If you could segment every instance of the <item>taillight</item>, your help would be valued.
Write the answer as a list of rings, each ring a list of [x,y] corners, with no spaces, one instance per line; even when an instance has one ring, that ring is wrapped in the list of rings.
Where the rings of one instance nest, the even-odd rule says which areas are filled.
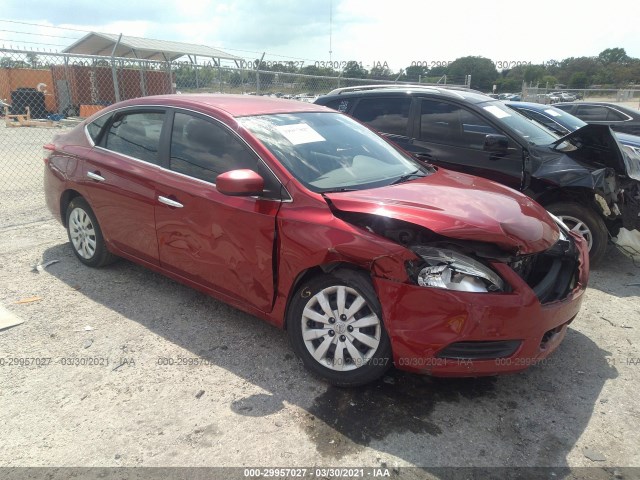
[[[49,160],[50,160],[51,156],[55,150],[55,145],[50,143],[44,145],[43,148],[46,152],[45,151],[45,156],[43,160],[45,164],[48,164]]]

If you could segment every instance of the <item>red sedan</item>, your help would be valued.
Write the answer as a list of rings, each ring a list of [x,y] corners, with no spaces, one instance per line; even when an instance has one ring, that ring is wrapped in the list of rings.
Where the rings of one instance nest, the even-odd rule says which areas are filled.
[[[490,181],[421,164],[361,124],[335,111],[306,103],[249,96],[219,95],[177,95],[140,98],[111,105],[46,146],[45,190],[48,207],[67,229],[71,245],[80,263],[100,268],[121,256],[198,289],[287,330],[296,353],[310,370],[337,385],[359,385],[378,378],[391,366],[420,373],[457,376],[491,375],[522,370],[550,354],[560,344],[568,325],[578,313],[588,278],[587,248],[581,237],[571,232],[528,197]]]

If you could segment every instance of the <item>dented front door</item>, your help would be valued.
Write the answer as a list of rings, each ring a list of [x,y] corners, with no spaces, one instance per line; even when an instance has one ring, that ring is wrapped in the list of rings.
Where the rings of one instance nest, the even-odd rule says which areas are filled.
[[[214,185],[195,179],[166,172],[157,183],[158,199],[155,211],[160,260],[163,267],[190,280],[236,299],[241,299],[262,311],[270,311],[273,299],[273,251],[276,213],[280,202],[243,197],[229,197],[218,192]]]

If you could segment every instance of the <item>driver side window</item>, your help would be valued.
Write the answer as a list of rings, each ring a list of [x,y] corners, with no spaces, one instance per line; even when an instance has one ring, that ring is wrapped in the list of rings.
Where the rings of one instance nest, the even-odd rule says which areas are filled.
[[[264,198],[281,198],[281,184],[260,158],[229,130],[213,121],[194,115],[182,113],[175,113],[171,137],[170,152],[170,169],[176,172],[214,184],[219,174],[238,169],[249,169],[254,171],[264,178],[265,185]]]

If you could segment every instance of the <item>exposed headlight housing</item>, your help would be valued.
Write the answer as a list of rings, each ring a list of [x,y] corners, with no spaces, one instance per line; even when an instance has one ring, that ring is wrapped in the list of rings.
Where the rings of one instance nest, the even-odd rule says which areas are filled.
[[[620,145],[623,153],[627,175],[631,178],[640,181],[640,148],[628,145]]]
[[[470,292],[484,293],[504,291],[504,282],[496,273],[486,266],[470,257],[449,249],[434,247],[421,246],[411,249],[424,260],[425,264],[417,272],[415,280],[419,286]]]

